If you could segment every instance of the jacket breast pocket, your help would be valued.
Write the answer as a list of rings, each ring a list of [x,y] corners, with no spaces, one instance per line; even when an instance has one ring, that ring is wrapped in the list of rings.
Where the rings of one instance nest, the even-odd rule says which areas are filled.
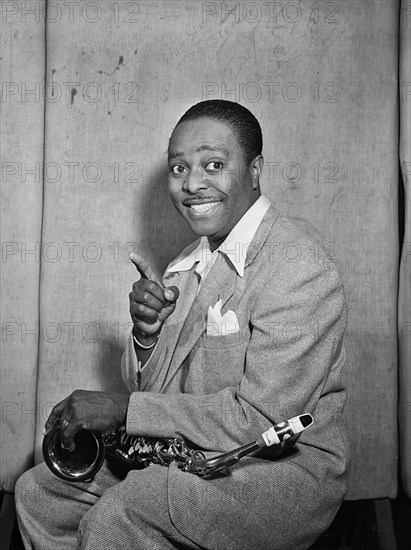
[[[195,346],[189,356],[186,364],[187,370],[187,376],[184,391],[203,394],[209,394],[217,392],[228,387],[237,387],[241,380],[244,373],[247,342],[236,339],[234,335],[220,337],[214,337],[215,342],[204,341],[204,339]]]
[[[196,345],[194,349],[202,348],[220,350],[229,349],[237,347],[241,348],[248,345],[250,338],[250,332],[248,327],[236,332],[231,333],[223,336],[218,336],[210,334],[205,333],[201,336]]]
[[[205,333],[200,338],[190,353],[186,364],[187,370],[187,378],[185,382],[185,391],[204,394],[213,393],[228,387],[235,387],[239,384],[244,372],[245,360],[246,352],[250,337],[250,332],[245,330],[223,336],[212,336]]]

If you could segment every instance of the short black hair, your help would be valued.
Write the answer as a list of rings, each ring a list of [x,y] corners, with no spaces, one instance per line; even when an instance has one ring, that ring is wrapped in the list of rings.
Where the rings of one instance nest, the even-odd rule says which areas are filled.
[[[257,119],[249,110],[238,103],[224,100],[214,99],[200,102],[194,105],[187,110],[180,119],[175,127],[186,121],[198,119],[204,117],[215,119],[230,126],[233,131],[242,150],[246,164],[249,165],[254,158],[261,154],[263,145],[262,134],[261,127]]]

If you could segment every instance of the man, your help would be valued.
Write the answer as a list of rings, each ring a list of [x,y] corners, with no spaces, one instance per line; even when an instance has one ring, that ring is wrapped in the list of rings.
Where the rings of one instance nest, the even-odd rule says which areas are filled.
[[[305,412],[313,414],[316,423],[302,434],[295,445],[285,449],[271,448],[263,455],[242,458],[227,476],[206,480],[171,467],[155,466],[129,473],[121,482],[104,466],[91,483],[64,483],[40,465],[20,477],[16,491],[18,518],[26,548],[57,549],[76,548],[93,549],[111,548],[162,549],[176,548],[296,550],[306,548],[329,525],[345,494],[347,481],[348,447],[342,416],[345,394],[339,378],[345,355],[342,339],[346,323],[346,310],[341,279],[334,265],[312,239],[277,212],[260,192],[259,179],[263,166],[261,129],[255,117],[245,108],[233,102],[214,100],[193,105],[177,123],[168,145],[169,191],[174,205],[200,239],[189,246],[167,268],[161,281],[139,256],[132,258],[142,276],[130,294],[130,311],[134,326],[133,337],[122,358],[122,373],[131,395],[78,390],[54,408],[45,428],[60,422],[63,445],[72,449],[74,434],[81,428],[104,430],[126,423],[128,433],[157,437],[183,437],[188,444],[207,451],[225,452],[255,439],[272,425]],[[89,406],[99,410],[99,418],[87,418]],[[40,503],[53,504],[45,510]]]

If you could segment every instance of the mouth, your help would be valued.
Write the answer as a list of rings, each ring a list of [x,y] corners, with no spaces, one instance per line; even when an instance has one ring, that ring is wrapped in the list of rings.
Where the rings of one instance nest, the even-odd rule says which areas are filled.
[[[203,217],[207,217],[215,212],[220,205],[222,201],[215,201],[211,202],[207,202],[186,204],[184,205],[187,209],[189,216],[193,218]]]

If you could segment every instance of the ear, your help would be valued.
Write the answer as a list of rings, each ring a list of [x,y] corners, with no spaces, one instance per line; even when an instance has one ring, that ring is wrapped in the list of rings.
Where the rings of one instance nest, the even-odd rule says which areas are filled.
[[[253,190],[257,189],[259,186],[259,182],[262,171],[264,164],[264,159],[262,155],[261,154],[257,156],[256,156],[250,164],[249,167],[253,185]]]

